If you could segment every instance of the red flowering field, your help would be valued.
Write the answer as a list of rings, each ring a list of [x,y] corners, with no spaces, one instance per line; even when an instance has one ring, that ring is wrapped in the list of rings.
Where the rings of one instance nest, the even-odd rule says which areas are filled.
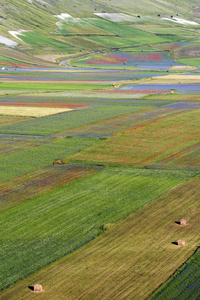
[[[119,134],[99,144],[97,144],[80,153],[76,154],[71,158],[74,160],[95,162],[127,164],[139,166],[145,166],[151,164],[185,148],[193,145],[199,142],[200,136],[199,109],[197,110],[163,118],[153,120],[140,126],[130,128]]]
[[[169,115],[180,114],[187,111],[191,111],[200,108],[200,104],[195,102],[178,102],[167,105],[160,106],[149,110],[145,110],[135,113],[118,117],[100,122],[89,125],[75,129],[71,131],[59,133],[58,136],[66,136],[64,135],[73,136],[78,136],[99,137],[108,137],[123,131],[128,128],[135,127],[137,128],[148,122],[169,116]]]
[[[193,145],[182,150],[178,152],[173,154],[166,158],[152,165],[151,166],[151,167],[160,168],[173,168],[180,169],[178,168],[190,169],[190,170],[194,169],[199,169],[200,167],[200,143],[196,143],[198,144]]]

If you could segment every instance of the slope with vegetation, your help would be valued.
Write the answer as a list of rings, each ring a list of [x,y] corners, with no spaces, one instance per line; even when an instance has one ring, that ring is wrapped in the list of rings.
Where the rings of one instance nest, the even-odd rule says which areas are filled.
[[[1,299],[67,299],[146,299],[150,297],[160,299],[178,297],[182,294],[195,299],[200,298],[198,281],[194,272],[199,264],[199,217],[199,176],[200,170],[199,149],[200,145],[199,124],[200,107],[199,60],[200,11],[198,1],[142,0],[133,5],[133,1],[105,0],[98,1],[40,0],[2,0],[0,7],[0,157],[1,251]],[[36,294],[32,291],[34,283],[41,283],[45,291]],[[179,239],[184,239],[186,245],[182,248],[176,244]],[[184,217],[188,224],[182,227],[178,222]]]

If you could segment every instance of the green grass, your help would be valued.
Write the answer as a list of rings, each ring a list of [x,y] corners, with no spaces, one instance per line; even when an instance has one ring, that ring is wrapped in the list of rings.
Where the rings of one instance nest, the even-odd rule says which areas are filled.
[[[106,36],[99,36],[95,37],[88,37],[89,40],[96,42],[108,47],[115,48],[119,48],[129,46],[134,46],[138,44],[136,40],[134,38],[118,37],[111,37],[113,38]]]
[[[106,46],[108,46],[112,48],[119,47],[124,47],[135,46],[141,44],[152,44],[165,42],[170,41],[177,38],[177,37],[164,35],[157,36],[152,34],[152,35],[148,33],[143,31],[142,34],[136,35],[139,33],[132,34],[132,36],[128,37],[123,37],[123,35],[118,37],[104,37],[100,36],[90,37],[87,38],[91,40],[102,44]]]
[[[17,177],[21,176],[27,173],[40,169],[52,164],[55,161],[61,159],[92,145],[98,139],[92,138],[83,138],[66,138],[57,140],[35,147],[30,148],[23,151],[20,151],[13,153],[12,152],[7,155],[0,158],[1,169],[0,176],[0,182],[13,179]]]
[[[199,142],[199,125],[200,127],[199,120],[200,110],[196,109],[195,111],[170,116],[147,122],[144,126],[142,125],[131,128],[108,139],[100,144],[94,145],[83,151],[72,156],[71,159],[77,161],[99,162],[104,163],[127,164],[137,166],[146,166],[169,156],[185,148],[193,145]]]
[[[78,34],[82,35],[87,34],[109,34],[109,32],[101,28],[98,28],[95,23],[99,23],[99,19],[98,18],[93,20],[93,22],[91,23],[89,18],[78,18],[76,19],[69,19],[66,21],[61,21],[61,28],[58,29],[58,33],[59,32],[64,35],[67,34]],[[103,19],[102,22],[104,22]]]
[[[14,65],[22,64],[24,65],[29,63],[24,63],[26,62],[22,61],[11,58],[1,55],[0,56],[0,66],[4,67],[7,66]]]
[[[117,105],[118,104],[110,105],[94,105],[88,106],[82,109],[65,113],[61,113],[56,115],[35,119],[30,120],[13,125],[6,125],[0,127],[0,133],[18,134],[37,135],[47,135],[69,130],[70,129],[83,126],[89,124],[108,119],[145,109],[145,105]]]
[[[103,83],[99,83],[90,84],[92,83],[80,84],[74,84],[59,82],[61,83],[56,83],[52,84],[51,82],[47,83],[43,83],[41,82],[37,83],[25,82],[0,82],[0,89],[3,91],[35,91],[33,92],[41,91],[56,91],[77,90],[99,90],[112,87],[112,85],[108,83],[102,84]]]
[[[187,300],[190,299],[199,299],[200,295],[200,284],[199,280],[200,276],[200,249],[198,248],[197,252],[179,269],[178,270],[175,274],[154,293],[150,298],[151,299],[159,300],[168,299],[174,299],[172,300],[179,299]]]
[[[109,223],[114,223],[153,200],[174,186],[189,178],[190,173],[171,171],[140,170],[117,168],[108,168],[90,177],[78,180],[65,187],[59,188],[49,193],[44,194],[2,213],[1,216],[1,239],[2,243],[1,252],[1,288],[8,286],[18,280],[37,270],[72,251],[100,233],[102,225]]]
[[[24,32],[21,34],[17,36],[26,43],[32,46],[37,47],[42,47],[46,46],[58,48],[62,50],[66,51],[69,46],[71,49],[71,46],[56,40],[43,35],[37,32],[31,31],[27,31],[29,32]]]
[[[200,57],[195,57],[197,58],[192,58],[178,59],[173,60],[178,63],[186,65],[199,67],[200,63]]]
[[[200,101],[200,95],[196,94],[197,95],[185,94],[165,94],[163,95],[149,95],[142,98],[142,100],[147,100],[154,101],[152,100],[159,101]]]
[[[143,30],[151,33],[158,34],[171,34],[183,36],[198,36],[198,33],[194,30],[187,29],[185,28],[181,28],[176,26],[172,26],[166,27],[165,26],[159,27],[153,27],[149,26],[144,28],[143,29]]]
[[[103,45],[97,42],[89,40],[88,37],[80,36],[70,36],[62,38],[62,40],[67,41],[65,42],[75,47],[76,47],[76,52],[78,49],[82,49],[80,51],[84,50],[90,52],[96,51],[101,49],[105,49],[107,48]]]

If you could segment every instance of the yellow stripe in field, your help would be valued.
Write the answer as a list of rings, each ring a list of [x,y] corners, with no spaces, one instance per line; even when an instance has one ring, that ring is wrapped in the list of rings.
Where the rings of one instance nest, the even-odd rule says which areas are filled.
[[[40,107],[36,107],[18,106],[0,106],[0,115],[18,116],[35,117],[39,117],[57,114],[60,113],[70,111],[74,110],[73,109],[65,108],[58,108]]]

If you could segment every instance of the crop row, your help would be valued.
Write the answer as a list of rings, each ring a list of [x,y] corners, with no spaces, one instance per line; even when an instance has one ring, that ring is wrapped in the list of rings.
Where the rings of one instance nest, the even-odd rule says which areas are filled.
[[[159,168],[180,168],[199,169],[200,167],[200,143],[194,145],[180,151],[171,155],[168,157],[156,163],[151,165],[152,167]]]
[[[3,259],[6,251],[7,260],[2,259],[3,280],[2,285],[10,282],[41,267],[50,260],[68,252],[70,248],[76,245],[78,241],[83,241],[83,237],[89,240],[95,236],[95,228],[101,225],[111,229],[84,247],[56,262],[5,292],[0,299],[31,299],[35,296],[27,287],[41,282],[45,292],[41,295],[42,299],[95,299],[99,300],[118,299],[147,299],[149,295],[172,275],[193,253],[200,242],[199,233],[199,176],[180,185],[155,201],[155,196],[169,185],[169,175],[171,171],[138,170],[108,168],[74,185],[73,194],[70,186],[60,189],[55,193],[42,198],[35,199],[34,211],[31,211],[33,201],[29,201],[31,206],[24,205],[13,209],[11,215],[4,213],[2,223],[4,219],[2,237],[2,241],[6,240],[9,247],[2,246]],[[126,213],[134,211],[142,205],[143,207],[117,224],[113,224]],[[189,224],[183,227],[176,223],[184,216]],[[186,241],[186,247],[177,246],[176,241],[181,238]],[[173,299],[171,295],[159,299]],[[176,178],[172,187],[177,183],[181,181]]]
[[[200,260],[200,249],[199,246],[195,254],[179,269],[177,271],[171,278],[154,293],[150,299],[153,300],[158,300],[167,299],[169,294],[171,297],[173,294],[173,299],[180,299],[184,300],[193,299],[199,299],[200,297],[200,280],[199,282],[200,274],[200,266],[199,268]]]
[[[132,127],[137,126],[137,127],[149,121],[151,121],[171,115],[178,113],[181,113],[194,110],[200,108],[200,104],[195,102],[179,102],[167,105],[166,105],[148,110],[144,110],[139,112],[115,118],[83,127],[67,132],[59,133],[58,136],[63,136],[67,135],[72,136],[78,136],[99,137],[108,137]]]
[[[1,145],[0,152],[0,157],[8,154],[13,153],[17,151],[22,151],[29,148],[39,146],[45,143],[47,143],[53,140],[55,138],[51,137],[29,136],[9,135],[0,135],[0,147]]]
[[[50,183],[55,186],[59,172],[64,173],[62,180],[66,182],[68,177],[83,173],[84,177],[59,187],[36,196],[29,200],[1,213],[0,228],[1,226],[1,257],[0,264],[2,279],[0,283],[0,289],[8,286],[16,281],[67,254],[102,232],[102,225],[109,223],[115,223],[155,199],[168,190],[187,179],[191,176],[190,172],[186,173],[169,170],[138,170],[130,168],[105,168],[98,173],[99,168],[82,168],[63,165],[51,167],[52,172],[54,167],[59,168],[53,175],[53,182]],[[19,189],[25,194],[27,189],[31,186],[31,182],[25,177],[21,177]],[[36,171],[35,174],[35,182],[32,186],[33,190],[37,182]],[[44,174],[41,180],[45,181]],[[92,174],[92,176],[86,176]]]
[[[34,197],[41,193],[60,186],[67,184],[72,181],[76,179],[81,177],[90,175],[102,169],[101,167],[86,166],[82,165],[72,164],[62,164],[60,165],[53,165],[45,168],[25,175],[9,181],[0,184],[0,193],[1,211],[17,205],[26,200]]]
[[[0,101],[0,107],[1,105],[6,106],[16,106],[33,107],[45,107],[50,108],[73,108],[84,107],[88,105],[89,104],[73,103],[67,103],[49,102],[28,102],[28,103],[24,101],[25,102],[13,101]]]
[[[199,143],[200,133],[200,128],[199,119],[200,109],[195,109],[191,112],[188,107],[189,112],[186,109],[179,113],[169,115],[164,118],[157,118],[138,126],[134,126],[104,141],[100,144],[97,144],[79,153],[75,154],[72,158],[76,160],[95,162],[102,163],[108,162],[124,164],[132,164],[138,166],[147,166],[165,158],[183,149]]]

